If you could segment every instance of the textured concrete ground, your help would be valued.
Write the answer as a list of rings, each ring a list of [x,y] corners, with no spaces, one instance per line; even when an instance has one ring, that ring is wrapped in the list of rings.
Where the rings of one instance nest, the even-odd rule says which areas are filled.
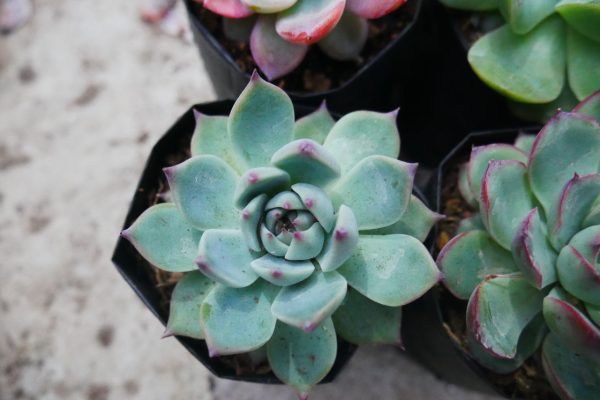
[[[194,47],[139,23],[136,1],[108,0],[37,0],[34,18],[29,25],[12,36],[0,37],[0,276],[0,399],[51,399],[72,400],[142,399],[146,400],[293,399],[286,389],[216,380],[173,339],[159,340],[163,329],[114,270],[109,259],[132,192],[152,144],[190,104],[215,99]],[[312,398],[379,399],[491,399],[439,381],[391,348],[361,349],[337,383],[319,387]]]

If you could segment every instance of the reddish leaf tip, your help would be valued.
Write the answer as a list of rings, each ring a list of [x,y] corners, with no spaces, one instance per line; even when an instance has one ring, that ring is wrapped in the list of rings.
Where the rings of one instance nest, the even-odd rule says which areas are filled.
[[[164,332],[162,336],[161,335],[161,339],[165,339],[166,338],[171,337],[175,334],[167,328]]]

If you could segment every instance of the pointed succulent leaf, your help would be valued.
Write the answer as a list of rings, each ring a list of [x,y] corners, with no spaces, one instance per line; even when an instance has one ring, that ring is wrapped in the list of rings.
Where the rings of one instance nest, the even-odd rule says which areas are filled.
[[[347,293],[347,282],[338,272],[317,272],[296,285],[283,287],[275,299],[271,309],[274,316],[280,321],[308,332],[315,330],[321,322],[330,316],[339,306]]]
[[[253,59],[261,70],[266,76],[268,80],[272,81],[286,75],[297,68],[301,64],[305,57],[308,50],[308,45],[293,43],[287,41],[277,34],[275,27],[276,16],[271,15],[260,15],[252,31],[250,38],[250,48]]]
[[[326,232],[330,232],[333,226],[335,220],[333,204],[325,192],[317,186],[303,183],[299,183],[292,186],[292,190],[299,196],[307,210],[309,210],[321,225]]]
[[[291,221],[292,225],[297,229],[295,230],[303,231],[309,229],[316,221],[315,217],[308,211],[299,211],[295,217]]]
[[[591,39],[577,32],[573,29],[569,29],[567,40],[568,45],[567,62],[567,68],[569,84],[578,99],[583,99],[591,94],[600,87],[600,72],[597,66],[600,65],[600,39],[596,40]],[[599,3],[598,20],[598,24],[600,24],[600,5]],[[600,27],[598,30],[600,35]]]
[[[529,161],[529,178],[532,190],[547,214],[559,198],[565,184],[576,174],[585,175],[598,172],[600,161],[600,124],[588,117],[581,114],[560,112],[551,120],[544,127],[537,136]]]
[[[373,155],[379,155],[397,158],[400,150],[400,138],[396,124],[397,110],[387,114],[368,111],[357,111],[348,114],[341,118],[334,126],[325,140],[324,147],[337,159],[343,173],[349,170],[362,160]]]
[[[343,205],[338,210],[336,223],[332,233],[327,238],[323,251],[318,255],[317,259],[322,271],[327,272],[332,271],[340,267],[353,253],[358,242],[359,234],[356,219],[351,209]]]
[[[324,245],[325,237],[324,230],[317,221],[308,229],[304,231],[297,231],[293,232],[293,239],[284,257],[288,260],[308,260],[317,256],[322,250]]]
[[[215,13],[227,18],[243,18],[248,16],[252,14],[252,11],[240,0],[203,0],[203,6],[207,9]]]
[[[600,266],[597,261],[597,258],[600,253],[600,225],[596,225],[583,230],[575,235],[569,244],[562,249],[557,260],[557,269],[559,281],[564,289],[581,300],[588,303],[600,306]]]
[[[263,194],[256,197],[248,203],[248,205],[242,210],[241,217],[240,228],[248,247],[253,251],[258,252],[262,250],[260,242],[258,238],[258,229],[263,213],[264,208],[268,198],[266,194]]]
[[[428,251],[421,242],[411,236],[399,234],[380,236],[360,236],[356,250],[350,258],[337,271],[347,279],[349,285],[370,299],[380,304],[393,307],[405,305],[417,299],[439,281],[440,273]]]
[[[198,255],[196,263],[200,271],[208,277],[229,287],[240,288],[248,286],[258,279],[250,265],[253,257],[246,244],[242,232],[237,230],[221,230],[214,229],[205,231],[200,241]]]
[[[281,219],[285,211],[284,209],[280,208],[275,208],[277,209],[272,209],[267,211],[265,215],[264,224],[267,229],[272,232],[276,231],[275,226],[277,222]]]
[[[556,271],[556,262],[558,255],[549,242],[547,236],[547,230],[539,215],[538,209],[534,208],[525,218],[519,227],[512,243],[512,252],[515,262],[528,282],[539,289],[541,289],[553,283],[557,280]]]
[[[541,23],[526,35],[519,35],[511,31],[510,27],[506,25],[483,36],[470,48],[468,55],[468,60],[477,75],[487,84],[504,95],[514,100],[529,103],[543,103],[552,101],[560,95],[565,79],[566,54],[564,38],[565,32],[564,22],[558,17],[552,16]],[[520,74],[514,74],[517,69]],[[535,53],[537,57],[530,57]]]
[[[289,246],[291,243],[293,239],[293,233],[288,230],[283,230],[277,235],[277,239],[283,243]]]
[[[317,110],[310,114],[297,120],[295,124],[294,133],[294,139],[310,139],[322,145],[327,135],[335,124],[335,121],[327,109],[326,103],[324,100],[321,105]]]
[[[296,193],[289,191],[284,191],[280,192],[271,198],[267,203],[265,207],[266,210],[278,209],[289,210],[302,210],[306,208]]]
[[[267,352],[269,363],[275,375],[283,382],[293,387],[299,393],[299,398],[304,399],[308,398],[308,393],[311,387],[315,385],[323,379],[331,369],[335,361],[337,353],[337,340],[334,325],[330,318],[326,318],[316,329],[309,333],[284,323],[278,322],[272,338],[267,345]]]
[[[243,353],[258,349],[266,343],[272,336],[275,328],[276,320],[271,311],[271,304],[279,288],[263,280],[259,280],[251,286],[239,289],[218,285],[208,294],[200,309],[200,317],[209,351],[210,357]]]
[[[569,347],[576,351],[580,352],[591,358],[600,364],[600,329],[581,311],[570,302],[566,293],[561,289],[556,287],[545,298],[543,304],[543,311],[546,322],[551,332]]]
[[[566,20],[570,27],[578,31],[582,34],[600,43],[600,2],[596,0],[562,0],[556,7],[556,11]]]
[[[510,252],[499,246],[489,234],[482,230],[474,230],[459,234],[447,243],[438,256],[437,264],[443,274],[442,282],[453,295],[463,300],[467,300],[480,282],[488,275],[497,275],[513,273],[518,271]]]
[[[584,100],[576,106],[573,110],[574,112],[590,116],[596,120],[600,121],[600,89],[593,94]]]
[[[198,271],[191,271],[183,276],[177,283],[171,297],[169,317],[166,329],[167,333],[176,335],[189,337],[197,339],[203,339],[204,335],[200,317],[200,307],[205,298],[214,287],[215,283]]]
[[[354,0],[347,0],[347,7],[349,11],[368,19],[376,19],[392,12],[404,4],[408,0],[378,0],[374,1]]]
[[[469,163],[465,163],[460,166],[458,174],[458,188],[461,195],[464,200],[472,207],[476,209],[478,208],[478,202],[479,192],[476,193],[472,191],[469,178]]]
[[[349,289],[347,294],[344,300],[332,317],[337,334],[349,342],[357,345],[370,344],[390,344],[401,345],[401,318],[402,314],[401,307],[390,307],[379,304],[370,300],[353,289]]]
[[[130,227],[121,233],[123,237],[130,241],[141,255],[152,264],[163,270],[171,272],[183,272],[195,270],[195,259],[202,232],[194,229],[181,214],[175,205],[171,203],[155,205],[144,211]]]
[[[289,246],[278,238],[262,224],[260,228],[260,235],[261,241],[266,251],[271,254],[278,257],[283,257],[288,252]]]
[[[522,221],[534,207],[533,196],[530,190],[527,175],[527,168],[523,163],[513,160],[490,161],[483,179],[480,203],[480,208],[483,221],[488,231],[501,246],[510,250],[512,242]],[[511,192],[510,196],[506,196],[507,191]]]
[[[240,160],[245,163],[245,167],[256,167],[263,166],[268,164],[274,152],[292,139],[294,124],[294,111],[292,103],[288,95],[281,89],[265,81],[255,72],[250,81],[235,103],[230,114],[228,122],[228,129],[232,145]],[[257,25],[260,25],[260,18]]]
[[[279,257],[275,257],[269,254],[254,260],[251,264],[252,268],[259,276],[277,286],[290,286],[302,281],[310,276],[315,270],[314,265],[309,261],[289,261]]]
[[[278,15],[276,25],[276,32],[283,38],[289,42],[308,45],[316,43],[329,33],[338,23],[343,13],[346,2],[346,0],[301,0],[291,7]]]
[[[585,228],[595,225],[600,225],[600,205],[596,205],[584,220],[582,227]]]
[[[479,11],[483,11],[496,10],[498,7],[498,0],[440,0],[440,2],[448,7],[466,10]]]
[[[256,22],[256,16],[252,15],[253,16],[242,18],[237,19],[231,18],[223,18],[222,21],[223,32],[228,39],[239,42],[244,43],[249,42],[250,36]]]
[[[600,363],[585,357],[585,354],[574,352],[569,348],[564,346],[564,344],[555,334],[549,334],[544,341],[542,353],[542,362],[545,373],[551,385],[562,399],[594,399],[600,391]]]
[[[413,236],[423,242],[427,237],[433,225],[445,217],[432,211],[420,200],[412,194],[407,208],[398,222],[385,227],[370,231],[364,231],[363,233],[371,235],[401,234],[405,234]]]
[[[274,166],[286,171],[291,176],[292,182],[302,182],[320,186],[324,186],[340,176],[340,167],[333,155],[322,146],[313,140],[307,139],[301,139],[292,142],[284,146],[273,155],[271,162]]]
[[[358,163],[336,183],[332,190],[334,204],[341,204],[342,202],[352,209],[357,220],[360,230],[375,229],[384,227],[399,221],[408,206],[413,186],[414,176],[418,165],[405,163],[398,160],[383,156],[369,156]]]
[[[493,144],[491,145],[473,147],[470,156],[470,160],[467,166],[468,179],[474,201],[479,202],[481,195],[482,180],[487,169],[490,161],[497,160],[514,160],[527,163],[527,155],[523,152],[514,146],[506,144]],[[460,194],[463,194],[463,189]]]
[[[235,202],[235,206],[241,209],[247,205],[252,199],[261,194],[273,195],[288,187],[290,183],[290,177],[286,172],[276,168],[268,167],[262,167],[249,170],[240,178],[236,188],[234,196]]]
[[[367,20],[350,12],[345,12],[339,22],[329,34],[318,42],[319,48],[332,59],[342,61],[350,61],[358,59],[368,38],[369,25]]]
[[[595,322],[596,324],[600,326],[600,306],[590,304],[586,304],[586,310],[591,320]]]
[[[474,339],[478,342],[490,353],[500,358],[513,359],[517,354],[520,338],[526,328],[542,311],[543,293],[532,286],[520,274],[490,276],[480,283],[470,297],[467,309],[467,330],[473,334]]]
[[[227,162],[235,171],[240,171],[236,157],[231,147],[227,127],[228,118],[224,116],[213,116],[205,115],[194,110],[194,114],[196,119],[196,126],[191,141],[191,152],[192,156],[207,154],[216,156]]]
[[[525,153],[525,154],[529,154],[531,151],[536,138],[536,135],[530,134],[520,133],[515,141],[514,146]]]
[[[189,159],[180,164],[163,170],[167,178],[174,201],[179,209],[190,224],[200,230],[237,227],[239,219],[239,213],[235,208],[232,201],[238,178],[234,170],[224,161],[214,155],[201,155]]]
[[[569,242],[572,237],[579,231],[584,221],[588,215],[593,205],[600,196],[600,174],[594,174],[583,176],[576,175],[572,179],[567,182],[555,204],[547,213],[548,225],[550,229],[550,240],[556,249],[560,249]]]
[[[559,0],[540,0],[533,2],[514,0],[500,0],[499,5],[500,11],[508,22],[512,31],[518,34],[524,34],[530,31],[543,20],[555,12],[554,8]]]
[[[470,216],[462,218],[457,229],[457,234],[475,230],[486,230],[481,217],[480,213],[475,213]]]

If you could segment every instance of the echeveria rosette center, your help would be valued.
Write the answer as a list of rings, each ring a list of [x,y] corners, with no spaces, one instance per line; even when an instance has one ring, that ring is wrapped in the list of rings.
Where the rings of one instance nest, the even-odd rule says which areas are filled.
[[[318,44],[321,50],[330,57],[337,60],[348,61],[356,60],[366,42],[368,34],[368,19],[379,18],[395,10],[404,4],[407,0],[372,0],[368,1],[358,0],[196,0],[209,10],[224,17],[223,31],[231,39],[239,41],[249,41],[250,47],[254,61],[270,81],[288,74],[300,65],[308,50],[309,45]]]
[[[499,373],[506,373],[514,370],[541,347],[544,367],[547,377],[562,398],[593,398],[600,388],[600,220],[600,91],[576,107],[573,113],[558,112],[535,137],[519,137],[514,145],[494,144],[474,148],[468,163],[460,168],[459,191],[476,212],[467,220],[461,222],[458,235],[443,247],[437,261],[444,274],[443,283],[457,297],[468,300],[467,323],[470,351],[481,364]]]
[[[440,279],[438,269],[422,242],[439,217],[412,194],[416,165],[397,160],[400,144],[395,113],[353,112],[335,121],[324,106],[295,122],[294,107],[285,92],[254,75],[227,117],[196,114],[196,129],[192,139],[191,158],[165,170],[173,202],[150,207],[124,234],[147,260],[163,270],[185,273],[173,292],[167,333],[206,340],[211,356],[246,353],[266,348],[267,359],[274,373],[303,396],[329,372],[336,358],[338,336],[352,343],[399,343],[401,307],[423,294]]]

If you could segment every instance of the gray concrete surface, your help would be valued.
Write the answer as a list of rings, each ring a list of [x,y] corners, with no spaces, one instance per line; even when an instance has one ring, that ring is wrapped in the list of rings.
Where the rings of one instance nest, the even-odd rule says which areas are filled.
[[[118,275],[109,261],[129,200],[152,144],[191,103],[213,100],[214,95],[194,47],[178,39],[169,37],[139,22],[136,1],[108,0],[35,0],[35,16],[28,26],[9,37],[0,37],[0,400],[21,399],[101,400],[130,399],[158,400],[293,399],[292,393],[284,388],[216,380],[173,339],[159,340],[163,329]],[[491,399],[441,382],[391,348],[362,348],[336,383],[317,388],[312,399]]]

